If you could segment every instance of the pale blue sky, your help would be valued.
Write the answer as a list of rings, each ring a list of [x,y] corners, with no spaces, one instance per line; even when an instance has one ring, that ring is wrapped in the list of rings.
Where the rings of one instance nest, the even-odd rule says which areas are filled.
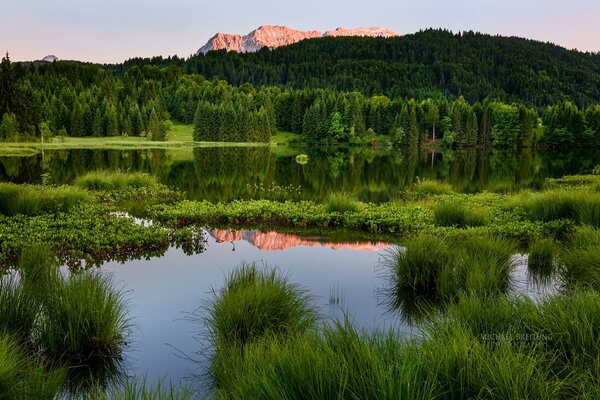
[[[443,27],[454,31],[471,30],[494,34],[513,35],[553,42],[566,47],[589,51],[600,51],[600,0],[506,0],[502,1],[482,0],[455,0],[451,1],[417,0],[330,0],[279,1],[275,0],[168,0],[7,0],[0,13],[0,52],[9,51],[13,60],[25,60],[38,59],[48,54],[55,54],[60,58],[99,62],[120,62],[132,56],[174,55],[188,56],[196,51],[217,31],[244,34],[263,24],[286,25],[292,28],[326,30],[338,27],[383,26],[402,34],[411,33],[429,27]]]

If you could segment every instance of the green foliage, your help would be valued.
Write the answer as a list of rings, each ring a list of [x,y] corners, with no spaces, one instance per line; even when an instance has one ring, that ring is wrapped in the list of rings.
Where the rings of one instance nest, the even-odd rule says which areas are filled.
[[[55,188],[49,187],[39,187],[6,183],[0,183],[0,213],[9,216],[20,214],[32,216],[47,213],[65,212],[89,199],[87,192],[77,188],[64,186]]]
[[[195,398],[191,389],[183,388],[178,388],[171,384],[167,384],[161,379],[155,385],[150,385],[145,378],[141,380],[129,379],[118,388],[113,388],[107,391],[95,390],[85,395],[86,399],[95,400],[191,400]]]
[[[361,210],[361,204],[359,203],[350,196],[345,194],[333,194],[328,197],[326,205],[326,211],[330,213],[338,213],[355,212]]]
[[[539,220],[546,221],[565,219],[569,219],[579,223],[595,226],[600,226],[600,195],[586,190],[552,190],[531,195],[525,198],[518,198],[513,202],[513,206],[516,205],[522,206],[532,218]]]
[[[115,288],[109,276],[92,271],[74,274],[67,278],[60,278],[47,294],[43,302],[43,316],[39,322],[37,344],[52,361],[70,368],[69,374],[73,385],[77,390],[79,386],[100,383],[105,385],[115,379],[119,371],[129,323],[127,306],[122,293]]]
[[[540,239],[531,243],[529,248],[528,265],[530,272],[545,274],[552,274],[555,270],[555,261],[554,261],[557,251],[557,244],[551,239]]]
[[[426,179],[422,179],[417,181],[414,186],[414,192],[421,194],[448,194],[453,192],[453,188],[450,184],[443,182]]]
[[[468,208],[460,204],[446,202],[448,203],[441,203],[434,208],[434,221],[436,225],[448,227],[454,226],[460,228],[481,226],[486,224],[486,215],[481,210]]]
[[[303,290],[283,276],[275,269],[250,264],[240,266],[229,274],[223,288],[215,294],[208,306],[208,336],[215,349],[211,370],[216,387],[226,387],[228,364],[250,345],[269,339],[280,340],[289,340],[315,328],[317,319],[312,298]]]
[[[22,340],[28,342],[28,335],[31,334],[39,307],[33,296],[21,285],[19,285],[19,280],[12,274],[0,277],[0,332],[12,332],[17,337],[26,338]]]
[[[135,188],[150,188],[158,186],[158,183],[156,177],[143,173],[126,173],[115,171],[94,171],[81,176],[77,177],[73,183],[73,185],[89,190],[96,191],[107,191],[123,189],[128,187]]]
[[[217,351],[229,351],[232,347],[243,346],[273,336],[283,338],[300,334],[315,327],[316,315],[312,309],[312,298],[296,285],[292,283],[276,269],[249,264],[240,266],[230,273],[226,280],[225,285],[215,296],[208,307],[209,315],[208,321],[209,335]]]
[[[471,235],[451,239],[445,239],[421,234],[416,239],[406,242],[404,249],[399,249],[388,256],[385,265],[392,279],[392,287],[393,304],[400,305],[408,299],[415,296],[434,302],[452,300],[461,293],[473,293],[480,296],[485,296],[502,294],[508,287],[510,278],[509,274],[513,267],[511,259],[516,250],[514,244],[504,239],[484,236]]]

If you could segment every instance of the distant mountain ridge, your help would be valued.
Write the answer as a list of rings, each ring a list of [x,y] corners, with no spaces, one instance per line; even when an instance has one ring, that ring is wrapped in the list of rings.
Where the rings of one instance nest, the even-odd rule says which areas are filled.
[[[292,44],[305,39],[310,39],[324,37],[354,36],[373,37],[397,37],[399,35],[386,28],[378,27],[357,28],[353,29],[338,28],[334,30],[323,33],[319,31],[305,31],[297,30],[284,26],[263,25],[244,36],[237,34],[233,34],[217,33],[203,46],[198,50],[196,54],[205,54],[213,50],[223,50],[241,52],[255,52],[264,46],[271,49]]]

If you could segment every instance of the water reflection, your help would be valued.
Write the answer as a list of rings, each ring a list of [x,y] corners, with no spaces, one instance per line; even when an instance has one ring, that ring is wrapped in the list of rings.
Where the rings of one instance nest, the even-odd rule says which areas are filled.
[[[216,201],[252,198],[272,198],[276,200],[323,199],[333,192],[351,194],[360,200],[377,202],[396,197],[399,192],[411,188],[418,177],[449,182],[460,192],[495,191],[507,191],[519,188],[540,188],[545,178],[585,172],[600,162],[600,153],[586,150],[560,151],[554,150],[538,151],[530,149],[514,150],[495,149],[486,151],[474,149],[448,150],[441,152],[422,150],[405,152],[388,149],[379,150],[360,148],[305,148],[280,152],[277,148],[261,147],[226,147],[222,148],[193,148],[126,150],[46,150],[43,159],[40,154],[27,157],[0,157],[0,180],[40,183],[45,175],[54,184],[68,184],[79,175],[98,169],[146,172],[157,176],[162,182],[187,192],[189,198]],[[297,162],[296,156],[301,153],[307,155],[306,162]]]
[[[226,242],[232,243],[242,241],[248,242],[259,249],[264,251],[283,250],[300,246],[322,246],[337,250],[344,249],[356,251],[381,251],[390,246],[390,243],[380,242],[358,241],[334,241],[321,236],[304,236],[297,234],[281,233],[274,231],[264,232],[256,230],[211,229],[207,233],[219,243]]]

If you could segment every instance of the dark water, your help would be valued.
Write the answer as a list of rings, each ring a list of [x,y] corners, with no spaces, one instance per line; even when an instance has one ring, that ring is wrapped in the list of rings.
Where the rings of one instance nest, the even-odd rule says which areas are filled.
[[[517,188],[540,188],[545,178],[587,172],[600,162],[600,152],[580,150],[567,152],[554,150],[486,151],[470,149],[432,153],[424,150],[407,153],[398,151],[357,148],[317,149],[289,149],[283,150],[265,147],[235,147],[231,148],[208,148],[125,150],[55,150],[28,157],[0,157],[0,180],[39,183],[44,179],[55,184],[67,184],[86,172],[99,169],[147,172],[158,177],[161,182],[187,192],[189,198],[222,201],[242,198],[301,199],[323,199],[333,192],[343,192],[364,201],[385,201],[396,196],[401,191],[411,187],[419,179],[434,179],[451,183],[457,191],[474,192],[483,190],[502,191]],[[306,163],[301,157],[295,157],[302,152],[308,156]]]

